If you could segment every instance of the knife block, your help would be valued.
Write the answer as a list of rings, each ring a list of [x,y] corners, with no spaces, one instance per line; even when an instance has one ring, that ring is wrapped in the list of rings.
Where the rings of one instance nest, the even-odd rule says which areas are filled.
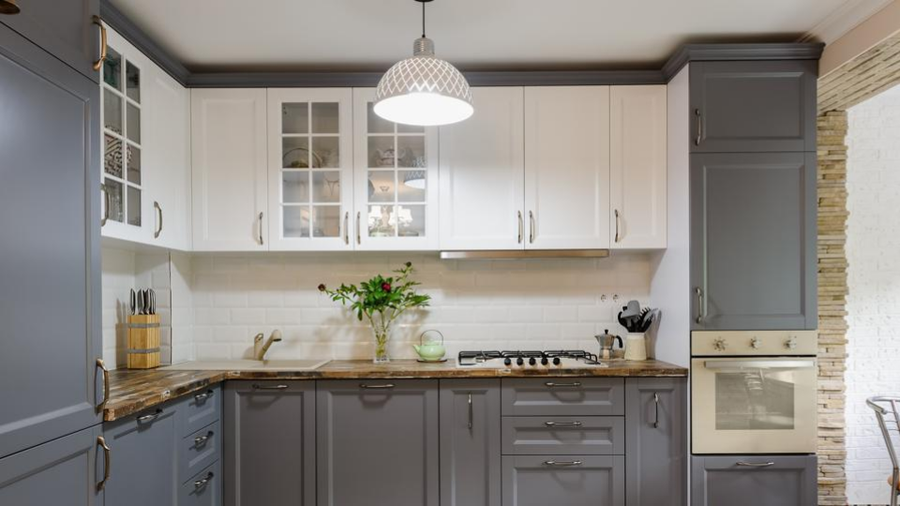
[[[127,317],[127,360],[126,364],[128,369],[148,369],[160,367],[160,321],[158,313],[151,315],[131,315]]]

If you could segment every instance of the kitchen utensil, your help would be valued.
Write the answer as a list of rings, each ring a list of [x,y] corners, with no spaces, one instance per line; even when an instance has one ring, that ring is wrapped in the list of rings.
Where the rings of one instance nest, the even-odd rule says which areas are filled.
[[[148,314],[155,315],[156,313],[156,300],[155,291],[151,289],[148,290],[149,295]]]
[[[595,335],[595,338],[598,342],[600,346],[600,354],[602,360],[608,360],[611,358],[614,344],[617,340],[621,348],[625,346],[620,336],[609,334],[608,329],[604,329],[604,334],[599,335]]]
[[[138,290],[137,292],[137,296],[136,303],[137,303],[136,308],[137,313],[135,314],[141,315],[145,313],[143,313],[144,301],[144,295],[142,290]]]
[[[434,330],[425,330],[420,336],[420,345],[413,345],[422,362],[438,362],[442,360],[446,351],[444,345],[444,336],[440,331]],[[435,334],[440,337],[440,341],[435,340],[435,337],[430,337],[426,342],[426,337]]]
[[[130,312],[131,316],[136,314],[136,294],[134,289],[130,289],[130,297],[129,302]]]

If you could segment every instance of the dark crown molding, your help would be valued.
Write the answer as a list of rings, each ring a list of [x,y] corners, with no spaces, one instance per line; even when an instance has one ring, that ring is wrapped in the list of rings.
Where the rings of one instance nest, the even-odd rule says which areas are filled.
[[[665,84],[686,64],[693,61],[804,60],[819,60],[825,44],[815,43],[754,43],[750,44],[688,44],[679,48],[660,70],[596,70],[574,71],[485,71],[463,72],[471,86],[515,86]],[[182,85],[193,88],[262,87],[375,87],[382,76],[382,72],[192,72],[159,45],[107,0],[101,0],[101,18]]]

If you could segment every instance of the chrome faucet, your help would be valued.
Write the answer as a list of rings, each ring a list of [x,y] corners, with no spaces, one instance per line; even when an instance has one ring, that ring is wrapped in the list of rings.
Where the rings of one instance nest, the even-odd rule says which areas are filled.
[[[262,333],[257,334],[254,338],[254,358],[261,361],[265,359],[265,355],[274,342],[282,342],[282,334],[280,330],[274,330],[266,342],[263,342],[264,334]]]

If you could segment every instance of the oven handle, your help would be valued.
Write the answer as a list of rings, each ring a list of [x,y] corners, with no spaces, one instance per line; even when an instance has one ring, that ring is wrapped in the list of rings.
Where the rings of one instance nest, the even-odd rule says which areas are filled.
[[[704,364],[705,368],[718,370],[729,369],[795,369],[816,368],[816,360],[722,360],[720,361],[706,361]]]

